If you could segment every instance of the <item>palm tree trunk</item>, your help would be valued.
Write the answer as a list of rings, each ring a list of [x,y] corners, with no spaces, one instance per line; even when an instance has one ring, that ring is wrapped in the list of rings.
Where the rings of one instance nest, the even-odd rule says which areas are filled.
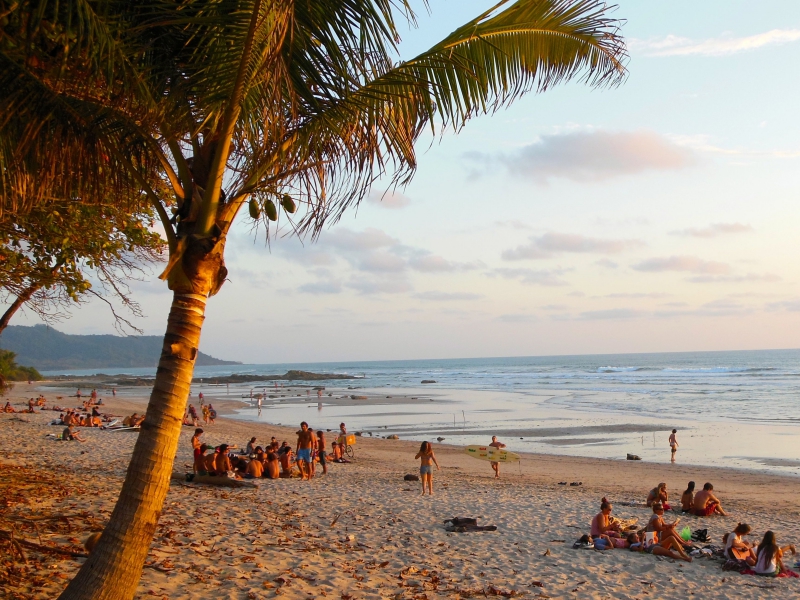
[[[21,293],[0,318],[0,335],[8,325],[13,316],[23,304],[29,300],[32,296],[40,287],[39,285],[32,285]]]
[[[175,292],[168,320],[167,328],[154,386],[118,502],[98,543],[76,576],[60,596],[61,600],[129,600],[134,596],[169,486],[195,363],[207,299],[206,295]]]

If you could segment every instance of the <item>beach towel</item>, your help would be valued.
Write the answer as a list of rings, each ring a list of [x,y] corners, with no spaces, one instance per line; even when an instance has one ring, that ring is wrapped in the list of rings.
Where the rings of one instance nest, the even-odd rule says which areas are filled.
[[[781,578],[800,578],[800,574],[790,569],[783,569],[779,574],[774,577]],[[758,575],[755,571],[749,568],[747,568],[740,571],[741,574],[746,575]]]

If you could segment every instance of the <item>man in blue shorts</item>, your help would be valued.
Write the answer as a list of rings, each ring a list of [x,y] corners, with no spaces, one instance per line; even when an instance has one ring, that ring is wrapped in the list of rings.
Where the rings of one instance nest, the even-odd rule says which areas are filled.
[[[309,429],[308,425],[305,421],[301,423],[301,430],[297,432],[298,437],[297,442],[297,451],[296,455],[301,473],[301,480],[309,480],[313,477],[313,473],[311,469],[313,438],[313,434]]]

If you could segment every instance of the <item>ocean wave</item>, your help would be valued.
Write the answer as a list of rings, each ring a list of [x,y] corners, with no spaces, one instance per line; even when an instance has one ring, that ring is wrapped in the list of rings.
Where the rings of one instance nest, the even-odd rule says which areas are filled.
[[[598,367],[596,371],[598,373],[606,373],[629,372],[648,371],[657,370],[651,367],[620,367],[607,366],[603,367]]]

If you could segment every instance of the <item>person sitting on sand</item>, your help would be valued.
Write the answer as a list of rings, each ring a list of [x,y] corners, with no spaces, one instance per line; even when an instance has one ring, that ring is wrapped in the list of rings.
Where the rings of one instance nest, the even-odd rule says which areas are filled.
[[[265,477],[271,479],[276,479],[280,477],[280,462],[278,456],[275,452],[268,452],[266,460],[266,466],[264,474]]]
[[[102,425],[102,419],[98,416],[92,416],[88,419],[90,419],[91,427],[101,427]]]
[[[3,409],[3,412],[8,413],[14,413],[16,412],[14,408],[9,404],[11,403],[7,401],[6,404]]]
[[[292,463],[293,453],[291,447],[287,445],[287,446],[282,447],[279,456],[281,467],[281,471],[280,478],[288,478],[292,477]]]
[[[225,475],[229,472],[234,470],[228,455],[228,450],[229,446],[226,444],[219,445],[219,451],[216,457],[215,464],[215,470],[218,475]]]
[[[208,473],[206,462],[207,458],[205,454],[209,447],[207,444],[201,444],[194,452],[194,457],[193,472],[199,475],[207,475]]]
[[[436,459],[432,446],[430,442],[425,441],[421,443],[419,452],[415,455],[415,459],[421,459],[420,470],[420,477],[422,485],[422,495],[425,495],[426,483],[429,495],[433,495],[432,480],[432,468],[434,463],[438,471],[440,468]]]
[[[205,470],[209,475],[216,475],[216,467],[217,457],[219,453],[219,448],[215,448],[214,452],[210,454],[204,456],[204,460]]]
[[[757,560],[753,569],[757,575],[766,576],[777,577],[785,568],[782,561],[782,557],[785,551],[791,551],[793,555],[797,554],[794,544],[781,547],[778,546],[774,532],[767,531],[758,547],[757,554]]]
[[[132,425],[130,426],[135,427],[140,427],[144,421],[147,415],[143,414],[134,419],[131,420]]]
[[[703,517],[707,517],[717,513],[723,516],[727,516],[721,506],[720,502],[713,493],[713,485],[710,483],[705,483],[702,491],[698,492],[694,498],[694,514]]]
[[[256,437],[252,437],[246,446],[245,450],[243,454],[250,456],[255,454],[256,443],[257,439]]]
[[[618,528],[620,526],[611,524],[610,517],[613,508],[612,504],[603,497],[601,504],[599,513],[591,520],[591,533],[592,537],[597,538],[603,536],[608,538],[619,537]]]
[[[723,541],[725,544],[724,554],[727,559],[744,561],[752,568],[756,563],[757,557],[751,543],[742,540],[742,535],[747,535],[752,531],[748,524],[739,523],[733,532],[725,534]]]
[[[656,556],[666,556],[675,560],[683,560],[687,562],[692,562],[692,558],[687,555],[681,545],[671,536],[662,541],[658,542],[658,533],[654,534],[654,538],[652,544],[646,545],[646,535],[643,531],[639,534],[634,532],[628,535],[626,539],[627,545],[630,551],[634,551],[650,553]]]
[[[130,427],[134,426],[132,424],[134,420],[138,419],[138,415],[137,413],[133,413],[133,414],[123,419],[122,424],[125,427]]]
[[[34,398],[30,398],[28,402],[28,408],[29,412],[34,412],[35,401]]]
[[[70,424],[62,433],[62,441],[76,441],[83,442],[88,441],[81,437],[78,432],[74,431],[74,424]]]
[[[646,502],[647,507],[652,507],[653,503],[660,502],[665,510],[671,510],[671,506],[667,503],[668,499],[667,484],[662,482],[657,485],[657,487],[649,491]]]
[[[645,529],[646,532],[656,532],[662,541],[666,541],[667,538],[672,537],[682,546],[687,545],[691,545],[682,539],[675,529],[680,521],[680,517],[671,523],[666,523],[663,518],[664,510],[662,503],[657,502],[652,505],[653,515],[650,519]]]
[[[685,513],[693,513],[694,499],[695,482],[691,480],[688,484],[686,491],[684,491],[681,498],[682,512]]]
[[[255,458],[249,461],[246,468],[244,477],[249,479],[252,478],[262,478],[264,471],[264,467],[261,461]]]

